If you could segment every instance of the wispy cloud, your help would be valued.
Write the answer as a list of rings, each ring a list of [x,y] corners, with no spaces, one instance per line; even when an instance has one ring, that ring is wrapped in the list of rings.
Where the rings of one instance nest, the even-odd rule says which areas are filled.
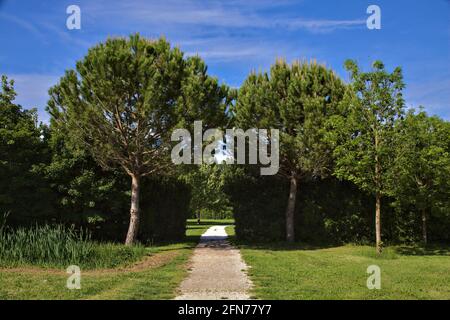
[[[261,28],[265,29],[276,28],[284,28],[293,30],[302,29],[313,32],[328,31],[364,26],[366,20],[358,19],[333,20],[329,19],[306,19],[301,17],[268,15],[261,12],[289,4],[293,1],[246,1],[242,2],[232,1],[210,1],[206,2],[169,0],[160,2],[154,1],[145,1],[123,2],[108,5],[104,2],[86,3],[84,12],[93,19],[101,17],[108,17],[110,22],[121,20],[148,25],[157,24],[165,24],[174,28],[181,25],[203,26],[233,28]]]
[[[362,19],[346,20],[309,20],[295,19],[286,23],[286,27],[293,29],[305,29],[312,32],[329,32],[333,31],[337,29],[347,29],[357,27],[362,27],[366,25],[366,20]]]
[[[65,43],[69,43],[77,45],[87,48],[92,44],[88,42],[73,36],[63,27],[56,25],[53,20],[46,17],[40,17],[36,18],[31,22],[24,18],[20,18],[14,15],[0,12],[0,18],[6,21],[26,30],[36,37],[40,41],[48,44],[55,36],[61,41]]]
[[[26,20],[13,15],[0,12],[0,19],[7,21],[26,30],[37,37],[41,40],[45,40],[45,34],[39,30],[39,28],[34,24]]]
[[[438,114],[450,121],[450,78],[444,78],[442,79],[433,79],[433,81],[414,83],[408,86],[405,91],[405,96],[407,101],[408,107],[412,107],[417,108],[421,106],[425,107],[431,114]]]
[[[298,42],[292,43],[281,41],[247,37],[243,36],[239,37],[229,36],[218,36],[220,37],[209,39],[197,39],[193,41],[181,41],[177,43],[187,56],[198,55],[205,59],[207,62],[222,63],[234,63],[242,61],[252,61],[252,65],[256,68],[267,65],[273,62],[275,58],[282,57],[289,60],[305,58],[314,54],[314,50],[302,45]]]
[[[236,1],[238,0],[220,1],[214,0],[204,1],[180,0],[115,2],[111,4],[103,0],[81,4],[83,17],[87,23],[101,24],[106,31],[116,25],[123,26],[125,33],[130,30],[144,30],[154,36],[161,35],[167,35],[173,44],[179,44],[188,55],[198,54],[208,61],[222,62],[252,60],[257,62],[264,59],[273,59],[278,56],[304,57],[313,51],[299,44],[297,40],[295,44],[284,41],[277,41],[275,36],[268,36],[269,33],[293,32],[300,30],[312,33],[328,33],[341,29],[360,28],[366,25],[364,19],[314,19],[297,16],[295,12],[280,8],[292,5],[294,1],[288,0],[274,1],[262,0]]]

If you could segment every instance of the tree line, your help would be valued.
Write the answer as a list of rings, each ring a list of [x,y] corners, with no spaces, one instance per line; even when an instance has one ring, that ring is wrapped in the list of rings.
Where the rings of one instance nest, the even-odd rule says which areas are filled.
[[[3,75],[0,99],[0,176],[0,209],[13,215],[25,211],[31,220],[39,213],[48,210],[43,203],[73,205],[87,210],[107,194],[112,202],[129,198],[129,223],[125,243],[130,245],[136,241],[141,220],[141,186],[144,178],[169,175],[192,186],[191,207],[193,214],[203,211],[232,211],[233,203],[223,190],[226,179],[238,179],[246,174],[242,167],[219,165],[210,167],[189,165],[174,166],[169,158],[173,143],[169,137],[177,127],[191,130],[195,120],[202,120],[204,128],[272,128],[280,131],[280,175],[289,183],[285,209],[285,234],[287,242],[297,239],[294,221],[298,197],[307,183],[333,177],[351,184],[374,199],[373,208],[376,249],[382,251],[382,201],[388,201],[390,206],[414,211],[422,226],[422,241],[427,242],[427,221],[430,216],[436,217],[448,226],[450,218],[450,123],[436,116],[429,116],[422,110],[406,110],[402,93],[404,85],[401,67],[389,72],[381,61],[374,62],[370,71],[362,71],[355,61],[347,60],[345,66],[351,77],[347,84],[332,70],[314,61],[297,61],[290,64],[279,58],[267,72],[251,72],[239,89],[232,89],[208,74],[206,64],[199,56],[186,57],[164,39],[148,40],[136,34],[126,38],[112,38],[91,48],[83,59],[77,62],[75,69],[66,71],[57,84],[50,89],[47,109],[51,116],[50,124],[38,124],[36,110],[25,110],[15,103],[14,82]],[[125,193],[116,186],[129,179],[129,192]],[[57,219],[63,219],[64,212],[59,212]]]

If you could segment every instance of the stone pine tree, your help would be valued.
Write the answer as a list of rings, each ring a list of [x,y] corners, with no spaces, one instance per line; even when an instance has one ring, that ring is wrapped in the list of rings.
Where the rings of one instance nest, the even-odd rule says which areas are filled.
[[[411,109],[397,127],[395,143],[396,143],[396,157],[391,176],[392,195],[396,198],[400,206],[412,206],[417,214],[421,221],[422,240],[425,245],[428,241],[428,221],[430,217],[435,216],[449,215],[450,195],[450,123],[441,119],[436,116],[430,117],[423,111],[416,113]]]
[[[404,101],[402,95],[402,90],[404,86],[401,68],[397,68],[391,73],[387,72],[382,62],[376,61],[373,65],[373,70],[369,72],[361,72],[357,65],[354,61],[348,60],[345,64],[346,69],[350,72],[351,83],[342,103],[346,115],[333,117],[334,129],[328,134],[337,136],[334,153],[335,157],[335,172],[336,176],[353,182],[362,189],[372,194],[375,199],[375,228],[377,253],[381,253],[382,248],[381,229],[381,198],[389,193],[387,178],[389,171],[393,164],[393,156],[395,149],[393,141],[394,137],[394,130],[397,119],[402,116],[404,108]]]
[[[282,60],[278,60],[271,68],[270,73],[251,73],[239,91],[236,107],[236,126],[243,128],[251,128],[280,129],[280,174],[287,178],[290,184],[290,190],[287,198],[286,217],[286,240],[290,242],[295,241],[294,219],[297,193],[301,188],[301,184],[304,180],[325,177],[330,171],[331,150],[325,139],[325,125],[327,119],[338,111],[338,106],[345,91],[343,82],[330,70],[323,66],[316,63],[294,62],[291,66]]]
[[[131,197],[130,222],[125,242],[128,246],[135,241],[138,234],[140,215],[139,200],[141,180],[144,176],[166,172],[171,166],[170,155],[171,145],[170,136],[173,129],[186,124],[186,119],[201,120],[211,125],[215,121],[220,122],[225,116],[228,88],[218,85],[217,80],[208,76],[206,66],[199,57],[184,58],[182,52],[177,48],[172,48],[165,39],[153,40],[145,39],[136,34],[127,39],[123,38],[110,39],[90,49],[85,57],[76,64],[76,70],[69,70],[50,91],[48,109],[52,116],[52,126],[66,131],[68,139],[76,146],[88,150],[99,164],[106,169],[120,167],[131,177]]]

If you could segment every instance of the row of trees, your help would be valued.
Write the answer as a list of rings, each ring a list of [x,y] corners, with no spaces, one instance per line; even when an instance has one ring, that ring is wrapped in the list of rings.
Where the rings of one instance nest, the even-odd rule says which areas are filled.
[[[233,175],[242,173],[218,166],[196,166],[174,167],[170,161],[171,133],[176,128],[192,129],[194,120],[202,120],[205,128],[272,128],[280,130],[280,174],[288,179],[290,186],[286,207],[286,241],[295,241],[294,219],[297,195],[305,182],[332,176],[351,182],[375,198],[376,239],[377,251],[381,252],[381,203],[385,196],[395,200],[394,204],[411,207],[419,213],[423,223],[423,240],[427,241],[426,222],[430,214],[449,217],[450,145],[450,124],[437,117],[429,117],[423,112],[405,111],[402,91],[404,87],[401,68],[389,73],[381,62],[375,62],[371,71],[363,73],[353,61],[346,61],[346,68],[350,72],[351,82],[347,85],[332,70],[314,62],[295,62],[290,65],[279,59],[268,72],[251,73],[236,93],[207,74],[206,64],[198,57],[185,58],[179,49],[173,48],[163,39],[152,41],[134,35],[127,39],[111,39],[90,49],[85,58],[77,63],[76,70],[69,70],[50,91],[48,110],[52,116],[50,126],[37,127],[34,113],[22,110],[12,102],[15,96],[12,86],[4,77],[1,96],[2,148],[11,148],[2,153],[2,175],[27,157],[26,152],[13,148],[9,134],[23,136],[22,127],[32,132],[29,143],[41,144],[49,136],[54,150],[59,143],[73,154],[82,154],[84,159],[93,159],[104,169],[111,170],[102,183],[111,187],[123,171],[131,180],[130,222],[125,243],[131,244],[135,241],[139,227],[140,216],[139,197],[142,177],[172,173],[192,185],[193,192],[191,206],[197,212],[204,210],[232,210],[232,205],[222,191],[224,180]],[[23,123],[13,117],[12,113],[28,119]],[[61,168],[53,162],[50,171]]]
[[[240,89],[236,106],[236,122],[238,126],[278,128],[281,132],[281,174],[291,181],[286,213],[286,241],[294,241],[294,218],[296,194],[301,188],[302,181],[323,178],[330,175],[350,181],[375,198],[375,228],[377,253],[382,250],[381,228],[381,202],[384,197],[393,197],[397,202],[414,206],[421,214],[423,225],[423,241],[427,241],[426,220],[431,211],[437,214],[448,214],[450,193],[450,124],[436,117],[429,117],[422,111],[416,114],[412,109],[406,115],[402,92],[404,86],[401,68],[397,68],[389,74],[382,62],[376,61],[371,71],[362,73],[355,61],[347,60],[345,66],[350,73],[351,84],[346,85],[329,69],[316,63],[295,62],[291,66],[281,59],[271,68],[270,73],[252,73]]]

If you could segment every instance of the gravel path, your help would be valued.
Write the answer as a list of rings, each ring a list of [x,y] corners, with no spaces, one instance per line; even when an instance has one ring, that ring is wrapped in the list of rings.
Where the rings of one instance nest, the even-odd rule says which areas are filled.
[[[190,262],[190,272],[188,276],[181,284],[179,288],[179,296],[174,299],[181,300],[205,300],[228,299],[234,299],[238,300],[249,299],[248,292],[252,285],[246,273],[248,268],[242,259],[239,250],[229,244],[227,240],[227,235],[225,231],[225,226],[213,226],[206,231],[202,236],[199,244],[194,251],[193,255]]]

